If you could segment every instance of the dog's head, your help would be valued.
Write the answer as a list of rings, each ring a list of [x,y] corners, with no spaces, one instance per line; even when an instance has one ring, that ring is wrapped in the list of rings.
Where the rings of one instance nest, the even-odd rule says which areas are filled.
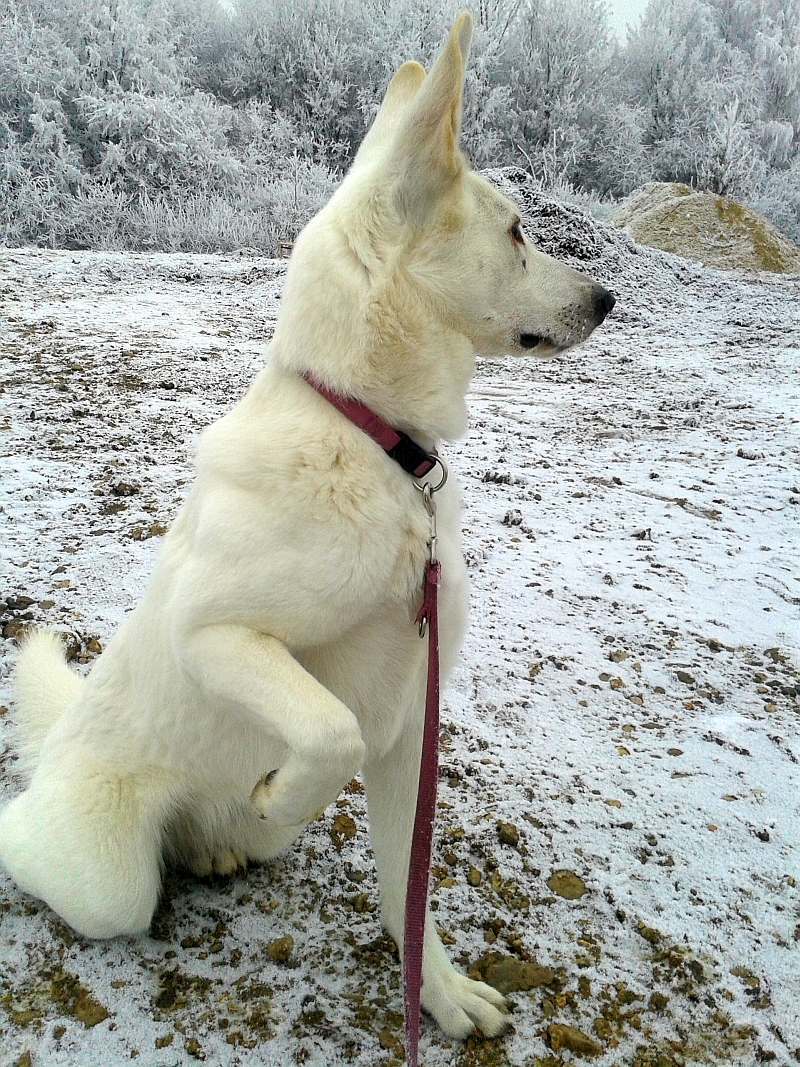
[[[378,189],[389,204],[397,226],[382,228],[383,259],[387,246],[425,297],[450,327],[465,335],[483,355],[514,353],[546,357],[585,340],[613,308],[615,298],[601,285],[535,248],[535,235],[525,235],[516,206],[487,181],[469,169],[459,148],[465,68],[472,34],[472,17],[466,13],[459,16],[430,74],[415,61],[402,65],[389,84],[381,107],[357,155],[346,186]]]

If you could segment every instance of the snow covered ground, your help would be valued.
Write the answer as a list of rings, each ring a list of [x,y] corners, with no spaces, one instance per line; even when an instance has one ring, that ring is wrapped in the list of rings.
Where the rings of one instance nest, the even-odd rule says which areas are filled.
[[[472,394],[470,436],[447,451],[464,482],[473,615],[462,663],[447,693],[433,904],[454,958],[511,991],[513,1029],[504,1039],[456,1045],[425,1024],[422,1045],[425,1067],[567,1064],[590,1054],[597,1067],[786,1064],[800,1060],[800,806],[798,521],[800,514],[797,359],[800,348],[800,279],[721,274],[633,245],[622,235],[585,223],[580,240],[563,209],[530,202],[530,231],[616,288],[619,308],[589,344],[556,362],[480,362]],[[6,679],[20,625],[42,621],[70,632],[76,662],[88,664],[138,598],[160,540],[190,480],[193,437],[237,400],[259,367],[279,306],[284,263],[255,258],[14,251],[0,253],[2,661]],[[377,895],[360,786],[355,783],[281,861],[230,880],[200,881],[171,872],[150,936],[132,941],[86,943],[0,875],[0,1063],[94,1067],[140,1064],[397,1065],[403,1061],[399,965],[376,917]],[[0,760],[0,795],[15,793],[14,758],[7,743]],[[7,679],[0,697],[0,729],[15,714]]]

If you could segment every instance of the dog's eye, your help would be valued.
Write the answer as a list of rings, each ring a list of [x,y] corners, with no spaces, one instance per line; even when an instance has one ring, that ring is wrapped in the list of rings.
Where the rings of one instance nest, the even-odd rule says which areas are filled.
[[[512,225],[510,230],[510,234],[515,243],[524,244],[524,235],[519,220]]]

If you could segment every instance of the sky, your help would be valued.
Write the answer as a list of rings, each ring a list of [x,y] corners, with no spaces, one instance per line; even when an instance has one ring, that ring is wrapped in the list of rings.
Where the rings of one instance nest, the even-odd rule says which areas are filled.
[[[631,22],[636,23],[643,13],[649,0],[606,0],[610,15],[610,25],[623,41],[626,36],[626,25]]]

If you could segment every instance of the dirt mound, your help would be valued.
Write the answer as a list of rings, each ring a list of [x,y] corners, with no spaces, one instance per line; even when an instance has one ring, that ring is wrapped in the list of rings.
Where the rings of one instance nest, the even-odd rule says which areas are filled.
[[[727,198],[710,193],[693,191],[689,186],[679,183],[653,183],[647,184],[628,198],[611,217],[614,224],[626,230],[637,242],[677,254],[713,267],[788,273],[800,272],[800,250],[755,211]]]
[[[578,206],[558,201],[539,190],[528,172],[519,167],[506,167],[483,171],[485,177],[518,204],[528,238],[541,250],[587,274],[609,287],[620,300],[614,313],[617,318],[650,320],[660,312],[667,297],[672,308],[686,307],[695,299],[698,288],[708,284],[708,273],[703,267],[638,243],[625,230],[593,218]]]
[[[605,281],[632,270],[632,261],[642,252],[650,263],[660,261],[661,268],[671,274],[668,258],[638,247],[630,237],[613,226],[599,222],[577,206],[559,201],[539,190],[528,172],[520,168],[510,166],[483,171],[484,176],[515,202],[519,208],[527,234],[534,244],[543,251]]]

